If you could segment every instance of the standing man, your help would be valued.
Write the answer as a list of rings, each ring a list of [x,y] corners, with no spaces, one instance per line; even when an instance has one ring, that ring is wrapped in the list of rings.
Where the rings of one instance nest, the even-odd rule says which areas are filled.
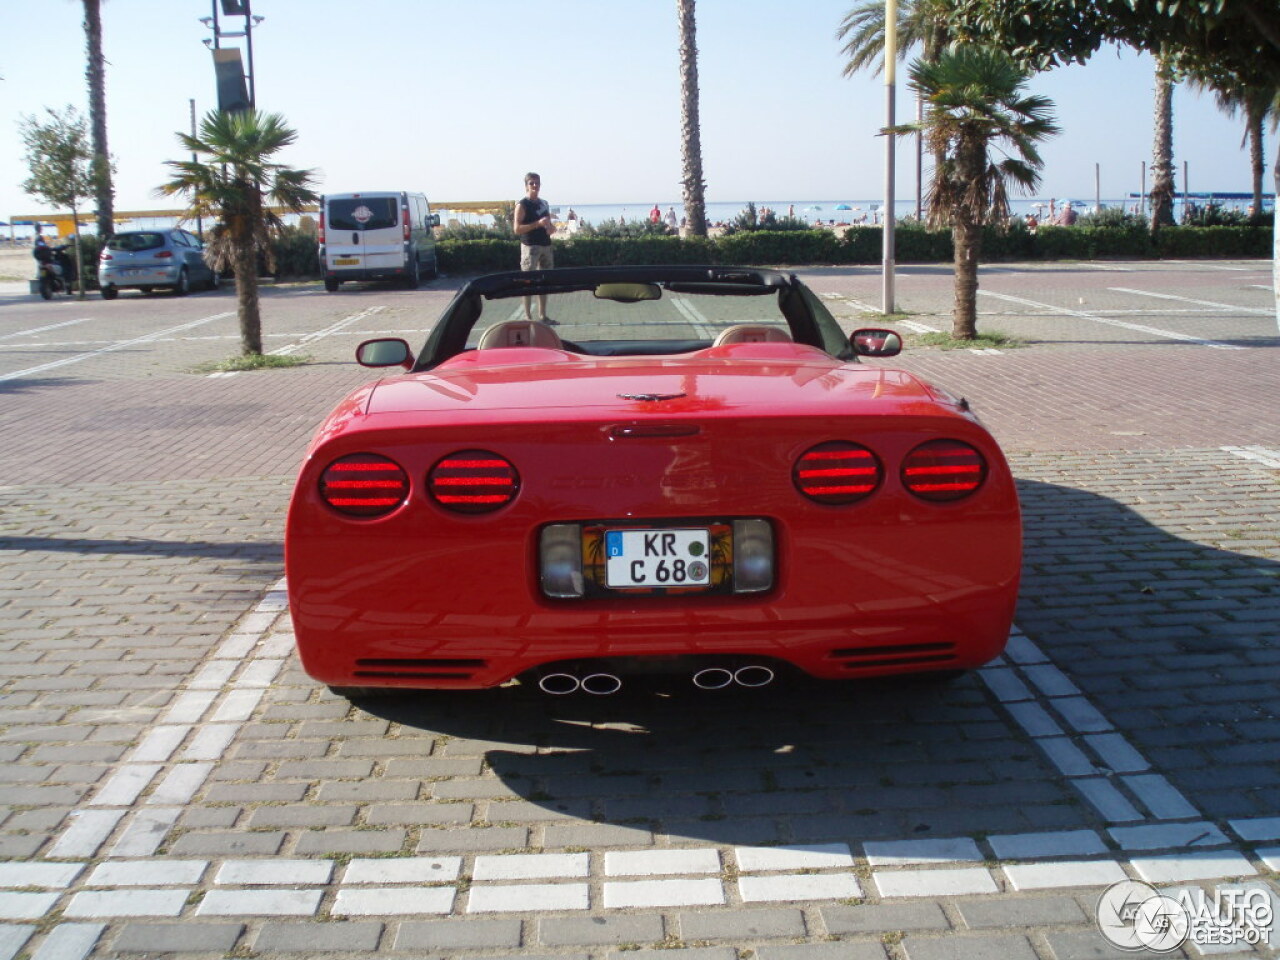
[[[530,171],[525,176],[526,195],[516,204],[514,231],[521,243],[521,269],[525,271],[553,268],[553,262],[550,236],[554,231],[548,204],[540,196],[540,175]],[[556,324],[546,314],[547,296],[539,295],[539,320],[550,325]],[[526,319],[532,321],[530,296],[523,299]]]

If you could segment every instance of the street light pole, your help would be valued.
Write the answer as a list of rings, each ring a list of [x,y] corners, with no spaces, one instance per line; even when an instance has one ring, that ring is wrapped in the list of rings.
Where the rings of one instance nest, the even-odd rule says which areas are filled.
[[[895,312],[894,278],[895,224],[895,155],[896,137],[892,130],[895,125],[895,97],[897,45],[897,0],[886,0],[884,67],[886,91],[886,104],[884,208],[882,263],[882,312],[887,315]]]

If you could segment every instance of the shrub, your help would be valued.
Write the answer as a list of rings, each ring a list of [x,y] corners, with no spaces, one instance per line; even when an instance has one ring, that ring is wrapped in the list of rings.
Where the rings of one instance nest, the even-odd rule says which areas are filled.
[[[287,226],[272,239],[272,250],[275,261],[275,276],[280,279],[300,280],[307,279],[318,279],[320,275],[320,267],[318,254],[318,238],[314,232],[294,226]]]

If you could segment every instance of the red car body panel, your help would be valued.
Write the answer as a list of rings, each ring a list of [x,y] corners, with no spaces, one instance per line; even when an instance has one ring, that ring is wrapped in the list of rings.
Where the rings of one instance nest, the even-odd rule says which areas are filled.
[[[530,347],[465,352],[425,372],[392,377],[353,391],[318,429],[299,474],[287,521],[286,560],[289,596],[301,661],[308,675],[333,686],[489,687],[558,663],[604,658],[656,664],[681,657],[739,657],[784,662],[816,677],[836,678],[978,667],[1003,650],[1013,615],[1021,563],[1020,517],[1014,482],[999,447],[964,404],[901,370],[842,361],[802,343],[753,343],[716,347],[676,356],[598,357]],[[776,556],[773,587],[762,594],[630,595],[561,599],[544,596],[539,579],[539,536],[545,524],[600,521],[659,526],[737,517],[766,518],[772,526]],[[514,501],[492,513],[465,516],[442,507],[425,491],[426,477],[441,457],[479,447],[514,464],[521,480]],[[320,497],[320,475],[337,457],[372,452],[398,462],[410,480],[407,500],[387,516],[367,520],[339,514]],[[872,495],[845,507],[815,503],[798,490],[791,470],[806,448],[836,439],[870,448],[883,466],[883,480]],[[963,500],[929,503],[906,490],[899,471],[910,450],[938,437],[962,441],[979,450],[988,468],[983,486]]]

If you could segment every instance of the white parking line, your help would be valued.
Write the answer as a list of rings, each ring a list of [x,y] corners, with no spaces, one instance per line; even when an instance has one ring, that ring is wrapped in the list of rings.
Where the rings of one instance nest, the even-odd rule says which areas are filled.
[[[223,312],[150,334],[124,341],[118,341],[96,350],[5,374],[0,374],[0,382],[17,379],[94,358],[107,353],[127,348],[139,344],[151,342],[210,322],[234,316],[234,312]]]
[[[979,293],[989,297],[1033,307],[1056,314],[1068,316],[1145,333],[1163,338],[1187,342],[1215,349],[1236,350],[1247,349],[1237,345],[1222,343],[1163,329],[1106,318],[1095,313],[1090,313],[1013,296],[980,289]]]
[[[671,303],[692,326],[698,337],[709,339],[714,339],[716,333],[709,321],[688,299],[673,296]]]
[[[1272,311],[1265,309],[1218,303],[1174,295],[1127,288],[1108,288],[1113,291],[1174,301],[1223,310],[1270,316]]]
[[[16,337],[29,335],[46,331],[60,328],[80,323],[87,322],[90,318],[79,318],[58,323],[41,326],[36,328],[32,328],[0,336],[0,340],[11,339]]]
[[[293,353],[314,342],[336,333],[356,322],[377,314],[385,310],[386,305],[377,305],[343,319],[324,329],[303,335],[297,342],[269,351],[269,355],[284,355]]]
[[[1258,462],[1271,468],[1280,469],[1280,451],[1273,450],[1260,446],[1223,446],[1221,449],[1238,457]]]

